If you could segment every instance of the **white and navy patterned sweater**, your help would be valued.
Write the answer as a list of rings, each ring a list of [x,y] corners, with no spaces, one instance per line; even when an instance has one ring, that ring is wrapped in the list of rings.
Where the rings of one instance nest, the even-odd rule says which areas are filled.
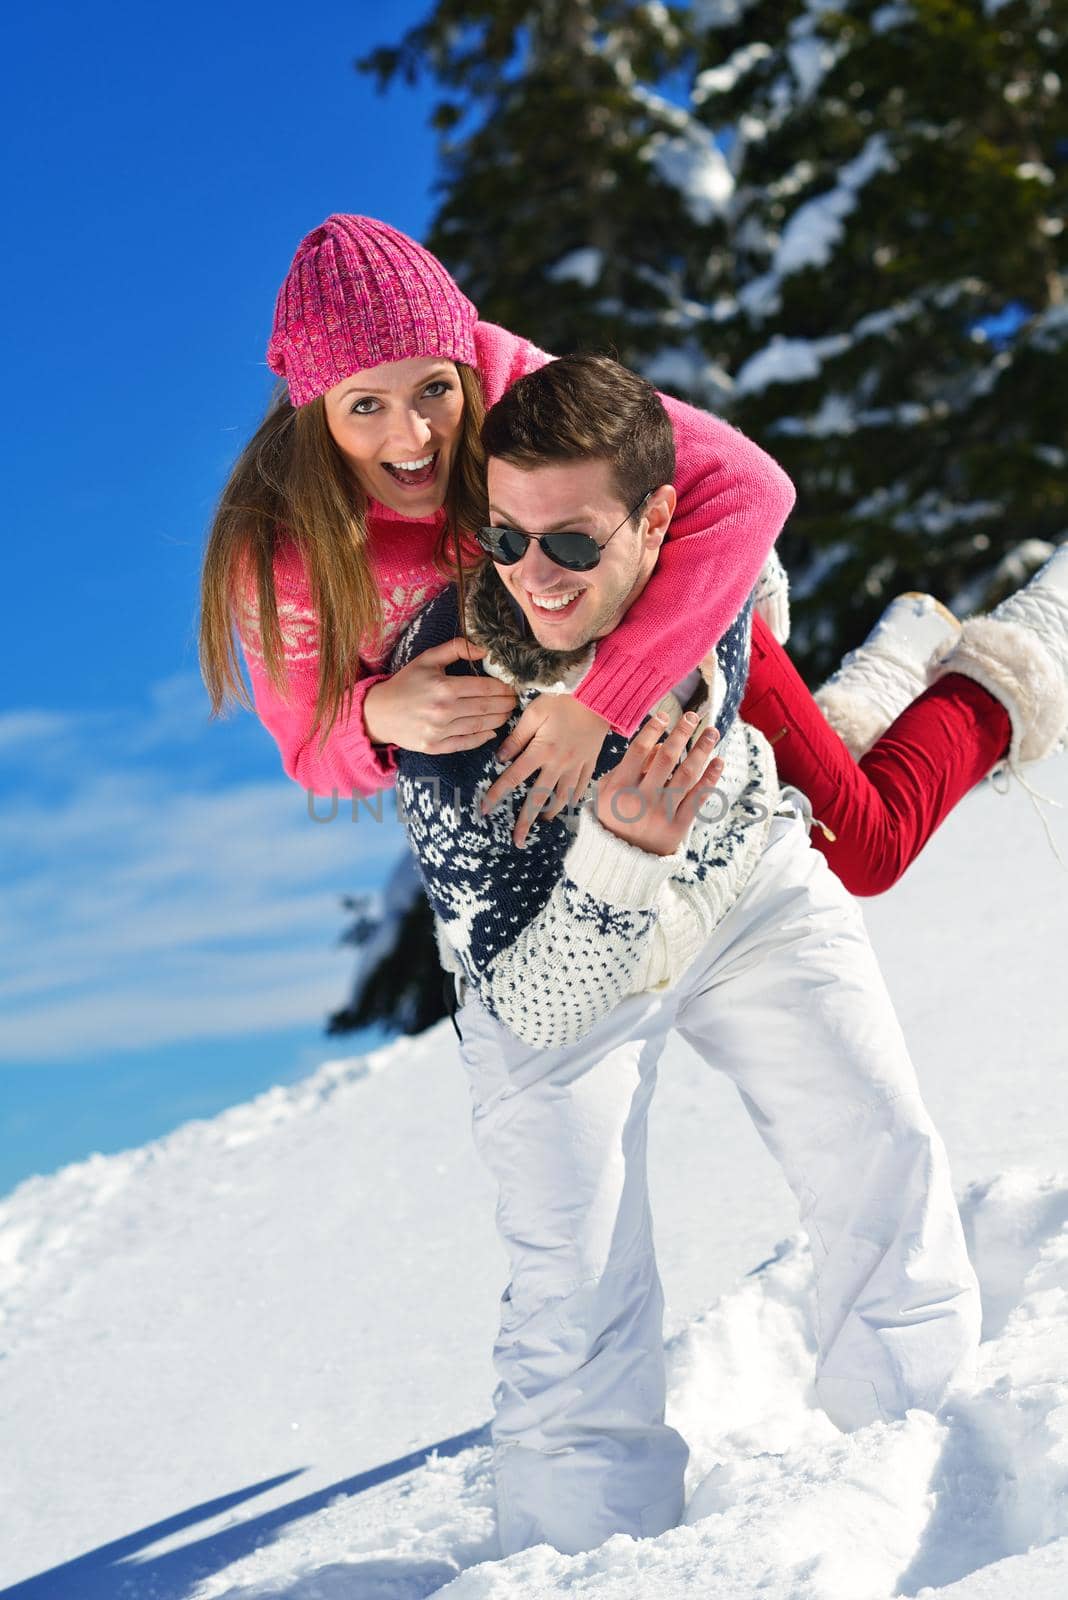
[[[488,1010],[521,1039],[537,1048],[553,1048],[577,1041],[627,995],[674,983],[741,892],[762,852],[779,792],[771,750],[762,736],[736,718],[748,672],[751,602],[700,668],[702,682],[688,707],[704,714],[692,737],[698,738],[710,713],[721,735],[717,753],[725,763],[715,799],[673,856],[656,856],[619,839],[600,824],[588,799],[572,819],[539,820],[521,851],[511,842],[514,822],[528,783],[483,818],[478,803],[502,769],[495,751],[535,694],[573,690],[592,660],[594,652],[549,653],[531,637],[521,614],[488,564],[470,581],[466,612],[469,636],[492,652],[480,663],[456,662],[448,673],[488,672],[516,686],[520,705],[506,725],[478,749],[443,755],[398,751],[398,801],[434,916],[445,970],[460,972]],[[460,632],[456,589],[449,587],[428,604],[403,633],[390,663],[393,671]],[[616,766],[630,741],[612,732],[604,742],[594,778]],[[671,693],[660,704],[674,719],[685,709]]]

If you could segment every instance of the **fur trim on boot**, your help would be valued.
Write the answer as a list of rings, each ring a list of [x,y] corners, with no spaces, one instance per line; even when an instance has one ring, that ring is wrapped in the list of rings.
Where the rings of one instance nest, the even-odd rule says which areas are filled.
[[[954,643],[960,632],[960,622],[940,602],[927,595],[910,591],[894,598],[863,643],[844,657],[841,666],[813,696],[829,725],[842,739],[855,761],[861,758],[913,700],[927,687],[926,665],[934,649]]]
[[[816,690],[813,697],[826,721],[844,742],[854,760],[859,761],[871,748],[894,719],[883,705],[877,705],[856,690],[854,686],[830,682]],[[921,690],[910,685],[912,692],[909,698],[914,698]]]
[[[927,672],[931,684],[952,673],[960,673],[981,685],[1008,710],[1012,726],[1012,739],[1008,756],[1009,765],[1044,759],[1056,750],[1068,722],[1068,683],[1052,653],[1032,630],[1020,624],[990,616],[970,619],[963,624],[959,640],[934,652]]]

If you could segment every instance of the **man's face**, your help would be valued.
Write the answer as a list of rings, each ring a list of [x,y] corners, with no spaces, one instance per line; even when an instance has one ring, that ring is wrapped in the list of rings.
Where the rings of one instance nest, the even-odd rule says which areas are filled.
[[[587,533],[604,546],[598,565],[586,572],[573,572],[554,563],[533,539],[521,560],[513,565],[494,563],[499,578],[520,605],[537,640],[552,651],[576,650],[612,631],[649,578],[675,504],[671,486],[659,486],[637,515],[620,527],[632,507],[622,504],[608,463],[602,460],[554,463],[527,469],[490,457],[487,474],[491,521],[535,535],[562,530]]]

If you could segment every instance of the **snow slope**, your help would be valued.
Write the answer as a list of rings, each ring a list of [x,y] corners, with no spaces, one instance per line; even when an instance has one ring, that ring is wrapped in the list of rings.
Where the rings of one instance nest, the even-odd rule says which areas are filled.
[[[730,1088],[677,1041],[666,1054],[651,1127],[651,1180],[667,1313],[671,1419],[692,1445],[686,1524],[653,1541],[619,1539],[572,1559],[543,1548],[498,1561],[487,1440],[493,1331],[505,1264],[493,1230],[493,1193],[470,1148],[466,1098],[449,1024],[361,1060],[329,1061],[311,1077],[142,1148],[27,1181],[0,1206],[3,1433],[9,1443],[2,1567],[5,1596],[86,1600],[413,1600],[571,1596],[794,1600],[881,1600],[895,1594],[962,1600],[1058,1599],[1068,1592],[1068,1046],[1060,987],[1068,938],[1068,874],[1053,859],[1027,796],[981,790],[952,818],[902,885],[865,909],[933,1111],[947,1139],[986,1304],[980,1381],[935,1418],[922,1414],[843,1437],[811,1403],[810,1264],[789,1194]],[[1068,759],[1042,768],[1038,787],[1068,802]],[[1056,811],[1051,824],[1068,854],[1068,824]]]

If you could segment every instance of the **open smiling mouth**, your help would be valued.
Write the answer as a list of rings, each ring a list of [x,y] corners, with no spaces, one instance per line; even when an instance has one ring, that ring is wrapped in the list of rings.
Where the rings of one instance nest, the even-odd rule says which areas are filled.
[[[575,607],[585,591],[580,589],[572,591],[537,596],[528,592],[528,597],[536,612],[542,616],[551,618],[567,616]]]
[[[417,487],[427,485],[436,475],[439,452],[435,452],[411,461],[395,462],[382,462],[383,467],[397,483],[405,487]]]

